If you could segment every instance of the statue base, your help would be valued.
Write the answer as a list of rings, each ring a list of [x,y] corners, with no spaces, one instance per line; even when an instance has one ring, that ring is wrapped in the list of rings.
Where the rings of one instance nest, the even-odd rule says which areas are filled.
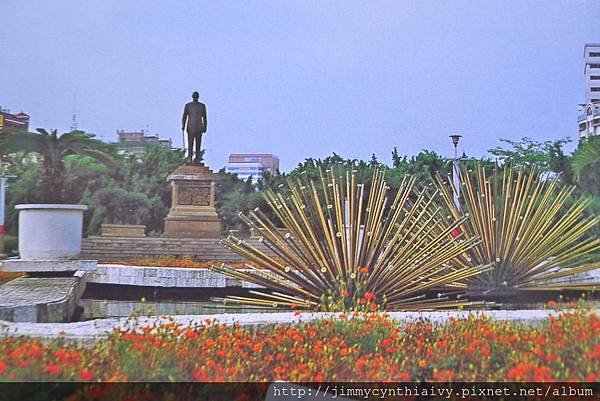
[[[219,238],[221,234],[221,222],[218,216],[214,205],[215,197],[215,185],[219,177],[201,162],[179,166],[168,178],[172,186],[172,206],[168,215],[165,219],[165,231],[162,237],[179,238]]]
[[[221,222],[218,216],[216,214],[213,216],[170,216],[165,219],[165,231],[162,237],[173,238],[221,238]]]

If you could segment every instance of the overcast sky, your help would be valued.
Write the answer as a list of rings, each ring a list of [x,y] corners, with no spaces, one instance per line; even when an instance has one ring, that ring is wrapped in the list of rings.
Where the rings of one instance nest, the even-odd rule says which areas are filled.
[[[79,128],[96,134],[103,140],[116,141],[116,130],[148,130],[181,146],[181,113],[193,90],[198,90],[208,112],[208,131],[203,142],[208,165],[216,170],[225,164],[229,153],[264,152],[280,156],[282,170],[288,171],[306,157],[324,157],[334,152],[347,157],[367,159],[374,153],[387,164],[394,146],[409,156],[425,148],[447,155],[453,154],[448,134],[463,134],[462,149],[472,156],[483,156],[503,138],[533,137],[542,140],[571,136],[575,140],[578,104],[584,101],[583,48],[585,42],[600,42],[600,0],[530,1],[285,1],[281,0],[259,1],[26,1],[0,0],[0,105],[14,112],[24,111],[31,115],[31,128],[44,127],[66,131],[70,127],[74,100]]]

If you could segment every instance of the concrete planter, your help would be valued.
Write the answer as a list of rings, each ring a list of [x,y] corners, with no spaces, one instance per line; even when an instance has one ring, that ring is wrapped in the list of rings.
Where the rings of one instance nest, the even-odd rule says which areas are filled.
[[[83,222],[83,213],[88,207],[84,205],[50,204],[22,204],[14,206],[19,212],[19,229],[18,246],[21,259],[38,260],[75,259],[79,256],[81,249]]]
[[[145,237],[145,225],[137,225],[115,224],[101,224],[101,236],[120,237]]]

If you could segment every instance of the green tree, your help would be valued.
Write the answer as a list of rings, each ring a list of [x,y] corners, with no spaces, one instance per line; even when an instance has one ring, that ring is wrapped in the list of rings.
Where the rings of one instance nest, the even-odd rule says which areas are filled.
[[[168,149],[157,146],[149,146],[142,157],[127,156],[117,178],[118,185],[129,191],[141,193],[147,197],[151,205],[150,215],[145,223],[148,231],[160,232],[164,231],[164,219],[167,215],[171,204],[171,187],[168,183],[167,178],[174,170],[185,162],[185,156],[183,151],[178,149]]]
[[[115,166],[114,160],[107,152],[107,145],[93,138],[93,135],[87,134],[81,131],[73,131],[59,136],[56,129],[49,132],[44,129],[38,129],[39,134],[27,132],[18,132],[0,140],[0,154],[20,153],[26,155],[33,152],[41,159],[41,163],[39,187],[32,201],[47,203],[65,203],[65,177],[66,173],[65,160],[69,155],[81,155],[90,157],[106,165]]]
[[[530,167],[535,164],[540,171],[563,173],[562,168],[568,168],[560,158],[564,158],[564,154],[562,150],[562,146],[571,142],[570,138],[563,138],[541,142],[528,137],[524,137],[519,140],[501,139],[499,140],[511,146],[509,148],[497,147],[488,150],[488,152],[497,157],[501,163],[509,162],[518,167]]]
[[[579,185],[588,192],[596,196],[600,196],[600,137],[591,137],[587,142],[582,144],[574,153],[571,162],[572,169],[576,180]]]
[[[117,224],[140,224],[146,221],[150,213],[151,204],[146,195],[138,192],[131,192],[119,187],[114,187],[110,188],[103,188],[99,190],[94,194],[91,206],[96,206],[97,210],[104,214],[103,222]]]

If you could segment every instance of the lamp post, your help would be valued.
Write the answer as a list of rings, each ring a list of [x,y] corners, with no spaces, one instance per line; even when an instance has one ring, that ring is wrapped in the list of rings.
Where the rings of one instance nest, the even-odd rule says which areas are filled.
[[[5,191],[8,179],[11,178],[15,178],[15,176],[5,175],[4,172],[2,156],[0,154],[0,260],[6,257],[5,251],[4,240],[5,231],[4,227],[5,221]]]
[[[457,149],[459,141],[462,135],[454,134],[449,136],[452,140],[454,147],[454,158],[452,161],[452,178],[453,188],[454,202],[459,212],[461,208],[459,196],[460,198],[460,160],[458,156],[458,149]]]

